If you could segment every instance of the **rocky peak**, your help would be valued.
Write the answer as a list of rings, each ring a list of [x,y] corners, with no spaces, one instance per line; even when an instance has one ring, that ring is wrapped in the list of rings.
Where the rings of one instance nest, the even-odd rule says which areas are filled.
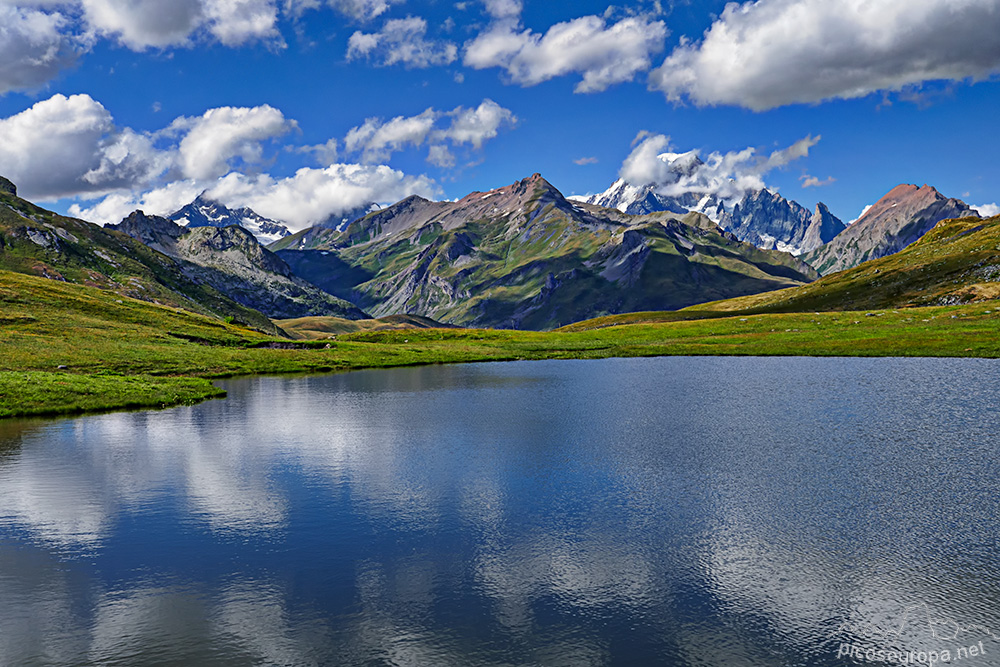
[[[4,177],[0,176],[0,192],[1,192],[15,196],[17,196],[17,189],[14,183]]]
[[[816,207],[804,236],[802,246],[803,252],[810,252],[829,242],[839,234],[846,229],[846,225],[832,214],[826,205],[820,202]]]
[[[879,200],[858,220],[830,242],[818,249],[806,259],[823,275],[856,266],[862,262],[886,256],[900,251],[920,238],[942,220],[965,217],[979,217],[977,213],[962,201],[946,197],[929,185],[902,184],[895,187]]]

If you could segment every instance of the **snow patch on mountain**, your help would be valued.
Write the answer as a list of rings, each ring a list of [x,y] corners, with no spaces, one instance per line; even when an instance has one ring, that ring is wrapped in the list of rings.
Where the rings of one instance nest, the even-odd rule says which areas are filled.
[[[261,244],[266,245],[279,240],[291,234],[290,230],[282,223],[264,217],[247,207],[231,209],[220,203],[207,198],[203,193],[195,201],[167,217],[179,224],[190,228],[211,226],[222,228],[230,226],[239,226],[253,234]]]

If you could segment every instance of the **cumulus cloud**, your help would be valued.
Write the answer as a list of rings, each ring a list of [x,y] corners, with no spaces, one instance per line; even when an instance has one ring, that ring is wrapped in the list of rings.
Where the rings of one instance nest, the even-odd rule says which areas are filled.
[[[198,118],[180,117],[162,132],[144,133],[116,126],[111,112],[86,94],[70,96],[56,95],[0,122],[0,162],[6,176],[15,182],[25,196],[45,201],[65,197],[101,195],[115,190],[142,188],[167,175],[204,180],[223,176],[235,165],[259,164],[264,158],[264,142],[280,137],[296,125],[271,106],[248,108],[224,107],[210,110]]]
[[[350,153],[361,153],[362,161],[368,163],[387,159],[392,152],[398,151],[408,146],[419,146],[423,144],[438,118],[440,113],[431,108],[416,116],[408,117],[398,116],[386,122],[376,118],[368,118],[363,125],[351,129],[345,139],[345,149]]]
[[[800,178],[802,188],[819,187],[823,187],[835,183],[836,179],[831,176],[823,180],[821,180],[817,177],[805,174]]]
[[[179,164],[184,176],[199,179],[221,176],[227,172],[233,159],[239,158],[246,164],[259,163],[263,157],[263,142],[282,136],[295,127],[295,123],[286,119],[281,111],[268,105],[251,108],[222,107],[210,110],[198,118],[183,117],[175,120],[171,127],[172,132],[186,131],[185,135],[178,146]]]
[[[371,202],[392,203],[413,194],[430,197],[440,194],[435,182],[427,176],[410,175],[381,164],[326,163],[322,169],[302,168],[287,178],[233,171],[267,160],[266,144],[285,135],[297,125],[272,106],[212,109],[197,117],[180,117],[163,130],[145,133],[116,125],[110,111],[88,95],[56,95],[12,116],[0,119],[0,164],[23,196],[41,201],[72,197],[85,200],[70,207],[69,214],[98,223],[118,222],[138,207],[151,214],[168,215],[194,200],[201,192],[232,206],[250,206],[262,214],[285,222],[296,231]],[[413,119],[402,118],[378,125],[356,145],[363,151],[381,146],[386,153],[408,143],[423,144],[439,119],[450,118],[453,125],[443,128],[452,142],[479,145],[495,129],[489,119],[496,111],[488,99],[476,110],[457,109],[447,113],[430,110]],[[337,159],[338,141],[332,140],[316,146],[286,147],[288,153],[310,153],[320,158]],[[431,158],[441,164],[455,161],[442,142],[431,146]]]
[[[446,144],[454,146],[469,145],[479,151],[485,142],[497,136],[501,127],[515,125],[517,120],[513,113],[490,99],[485,99],[477,108],[458,107],[446,112],[430,108],[418,115],[409,117],[400,116],[387,121],[376,118],[368,118],[363,125],[350,129],[344,141],[345,149],[348,153],[360,155],[361,162],[369,163],[387,160],[392,153],[408,147],[419,147],[427,143],[431,144],[427,161],[440,167],[453,166],[456,160]],[[450,120],[446,127],[442,123]]]
[[[3,0],[0,4],[0,55],[6,56],[0,60],[0,71],[15,66],[32,80],[28,85],[44,82],[72,61],[74,52],[89,49],[98,37],[112,39],[135,51],[191,45],[199,38],[213,39],[227,46],[238,46],[253,41],[267,41],[277,45],[284,44],[277,29],[278,13],[277,0],[99,0]]]
[[[763,178],[767,173],[808,155],[809,151],[822,137],[808,136],[783,149],[762,156],[754,147],[726,153],[713,152],[704,158],[696,151],[680,154],[670,152],[670,139],[666,135],[641,133],[637,144],[622,165],[620,176],[630,184],[638,186],[653,185],[660,194],[667,196],[678,196],[689,193],[714,195],[733,204],[748,192],[767,188]]]
[[[234,172],[209,183],[190,179],[171,183],[164,187],[137,194],[113,194],[89,207],[75,205],[70,208],[71,215],[102,224],[119,221],[138,208],[155,215],[168,215],[192,201],[204,191],[208,197],[230,206],[248,206],[264,216],[284,222],[295,232],[372,202],[393,203],[413,194],[433,198],[441,193],[432,180],[425,176],[412,176],[383,165],[334,164],[322,169],[302,168],[289,178],[278,179],[266,174],[251,176]]]
[[[979,213],[981,217],[986,218],[992,217],[1000,215],[1000,206],[996,203],[989,203],[991,204],[986,204],[970,206],[972,209]]]
[[[205,190],[205,184],[194,180],[183,180],[174,182],[147,192],[119,192],[113,193],[90,205],[72,204],[68,210],[69,215],[102,225],[118,223],[135,210],[142,210],[148,214],[165,216],[169,215],[190,203]]]
[[[322,169],[301,168],[292,178],[275,179],[268,175],[252,177],[232,172],[209,191],[209,196],[234,205],[243,202],[262,215],[284,221],[293,229],[301,229],[324,221],[331,216],[341,214],[372,202],[393,203],[413,194],[429,197],[437,196],[440,192],[432,180],[425,176],[413,176],[384,165],[335,164]]]
[[[633,80],[638,73],[648,70],[652,66],[651,56],[663,50],[667,30],[664,23],[640,16],[630,17],[609,25],[605,19],[597,16],[587,16],[554,25],[543,35],[521,27],[516,20],[501,20],[465,45],[464,64],[475,69],[503,68],[512,82],[526,86],[531,86],[553,78],[575,73],[583,77],[574,90],[579,93],[600,92],[615,84]],[[487,7],[500,5],[492,1]]]
[[[286,11],[294,15],[300,15],[307,10],[318,9],[324,4],[344,15],[360,21],[373,19],[387,11],[394,4],[398,4],[404,0],[329,0],[325,3],[320,0],[286,0],[285,5]]]
[[[274,0],[211,0],[205,3],[205,14],[208,20],[208,30],[225,46],[238,46],[250,41],[269,41],[276,44],[284,43],[277,29],[278,11]]]
[[[111,114],[98,102],[87,95],[56,96],[37,103],[25,111],[0,121],[0,161],[6,175],[17,184],[23,196],[44,200],[77,195],[83,193],[102,193],[137,182],[145,182],[161,174],[169,165],[169,159],[154,147],[152,139],[129,130],[120,130],[115,127]]]
[[[202,20],[202,3],[198,0],[174,0],[168,3],[157,0],[82,0],[83,13],[88,26],[99,34],[116,37],[120,42],[134,50],[141,50],[151,47],[165,47],[185,43]]]
[[[519,17],[523,9],[522,0],[484,0],[485,10],[490,16],[496,19],[509,19]]]
[[[385,66],[400,64],[410,68],[425,68],[437,65],[446,65],[454,62],[457,57],[457,45],[445,41],[427,40],[427,21],[418,17],[387,21],[381,30],[375,33],[364,33],[358,30],[349,37],[347,53],[348,60],[363,58],[373,59],[376,63]]]
[[[449,141],[455,144],[470,144],[477,149],[481,148],[485,141],[495,138],[503,125],[516,125],[517,119],[512,112],[490,99],[485,99],[476,109],[457,108],[445,115],[452,118],[450,126],[446,129],[435,132],[434,137],[436,141]]]
[[[69,21],[59,12],[47,13],[37,10],[4,5],[0,5],[0,95],[11,91],[37,88],[53,78],[63,69],[75,61],[76,51],[70,38],[63,36],[62,31]]]
[[[650,76],[650,87],[664,92],[669,100],[678,102],[687,99],[698,105],[736,105],[759,111],[793,103],[812,103],[835,98],[854,99],[878,91],[892,91],[934,80],[982,79],[1000,71],[1000,7],[995,0],[759,0],[742,4],[730,3],[699,42],[682,42]]]

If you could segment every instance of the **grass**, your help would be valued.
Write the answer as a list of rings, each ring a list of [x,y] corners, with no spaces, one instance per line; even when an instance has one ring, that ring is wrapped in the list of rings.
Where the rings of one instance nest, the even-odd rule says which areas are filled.
[[[373,330],[342,334],[335,340],[289,341],[183,311],[134,300],[94,288],[0,271],[0,417],[75,413],[84,411],[173,406],[221,396],[209,380],[239,375],[281,373],[314,373],[409,365],[529,359],[593,358],[674,355],[755,355],[1000,357],[1000,302],[851,312],[736,314],[692,311],[675,313],[630,315],[631,321],[593,321],[553,332],[452,329]]]

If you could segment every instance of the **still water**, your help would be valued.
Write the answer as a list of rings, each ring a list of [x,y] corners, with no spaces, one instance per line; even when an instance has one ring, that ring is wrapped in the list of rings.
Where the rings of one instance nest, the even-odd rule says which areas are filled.
[[[826,665],[930,663],[984,666],[1000,664],[1000,363],[981,360],[666,358],[467,365],[227,382],[230,398],[187,408],[52,421],[0,422],[0,665],[491,665]]]

